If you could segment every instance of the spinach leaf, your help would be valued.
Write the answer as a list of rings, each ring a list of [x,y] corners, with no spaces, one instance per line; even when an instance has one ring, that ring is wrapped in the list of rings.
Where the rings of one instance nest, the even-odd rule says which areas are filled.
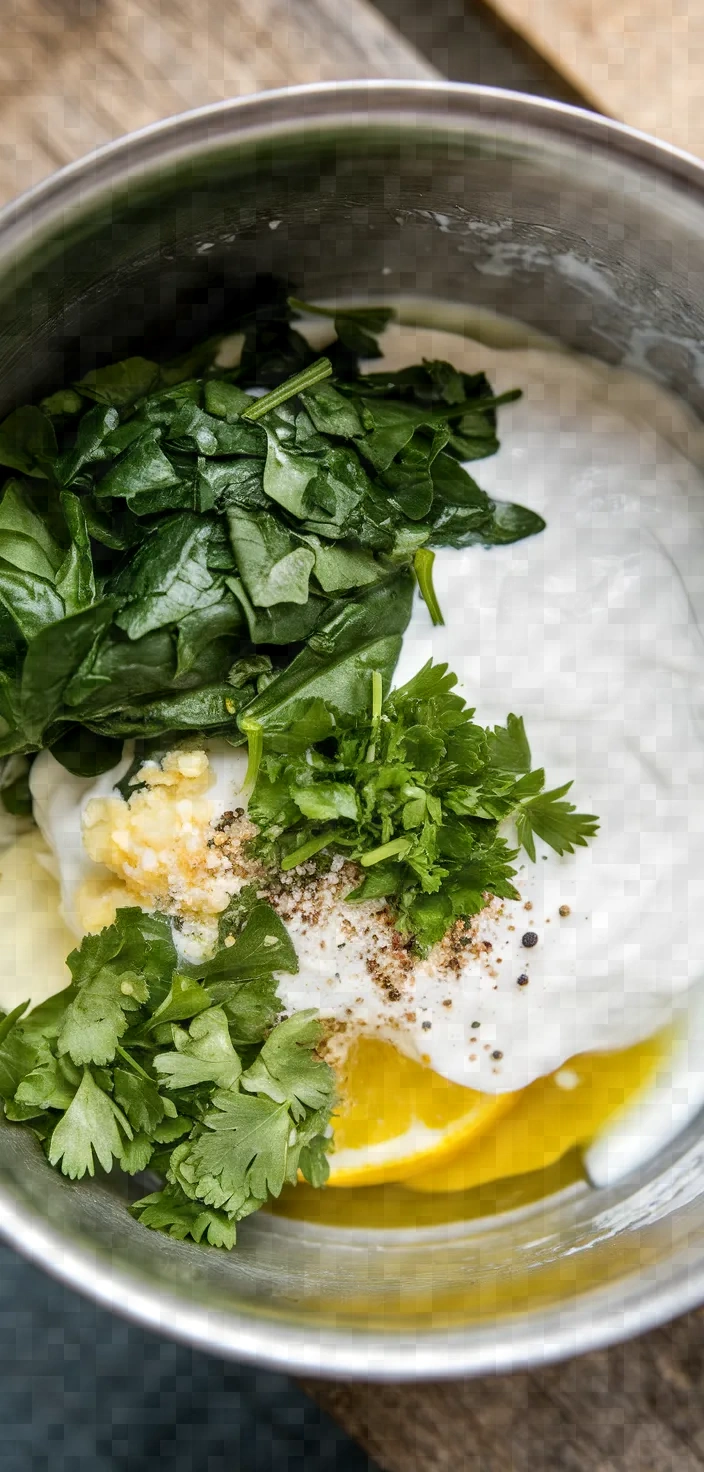
[[[160,447],[161,431],[156,427],[145,432],[119,457],[96,485],[95,492],[100,499],[123,497],[129,506],[136,511],[143,509],[148,511],[168,509],[174,505],[173,495],[167,498],[158,493],[171,492],[181,484],[181,475]]]
[[[319,465],[314,453],[321,448],[317,443],[310,445],[310,435],[300,435],[301,428],[308,429],[314,434],[312,423],[306,415],[303,427],[299,422],[301,418],[289,405],[284,405],[266,415],[265,427],[268,446],[263,483],[266,494],[293,516],[303,520],[312,503],[307,491],[318,475]],[[322,450],[326,448],[323,441]]]
[[[315,554],[288,530],[276,517],[265,511],[254,512],[231,508],[228,512],[228,524],[239,573],[252,603],[259,607],[268,608],[280,603],[306,604],[309,594],[308,585],[311,572],[315,564]]]
[[[78,612],[92,604],[97,597],[89,532],[84,509],[78,497],[69,491],[62,491],[60,501],[71,541],[69,550],[57,571],[56,584],[68,614]]]
[[[314,576],[325,593],[335,593],[365,586],[384,577],[386,570],[377,562],[370,551],[342,542],[331,542],[310,534],[303,539],[315,557]]]
[[[311,634],[323,617],[329,606],[324,600],[311,594],[305,604],[289,603],[279,603],[267,608],[258,608],[252,604],[242,583],[234,578],[227,578],[226,583],[238,602],[245,617],[251,642],[256,645],[287,645],[299,643]]]
[[[141,705],[130,705],[102,716],[84,716],[85,722],[92,729],[104,735],[123,738],[157,736],[165,732],[218,730],[233,727],[237,711],[248,698],[249,692],[239,692],[227,683],[216,683],[148,701]]]
[[[52,754],[63,767],[74,775],[93,778],[115,767],[121,759],[123,748],[122,740],[100,736],[79,725],[75,724],[66,728],[62,733],[51,745]],[[0,794],[6,806],[7,801],[4,788]]]
[[[381,673],[384,688],[388,689],[400,651],[403,633],[410,619],[413,595],[413,578],[408,570],[403,569],[362,592],[353,601],[338,600],[330,606],[329,614],[310,637],[306,646],[248,707],[239,720],[240,728],[246,732],[258,727],[268,731],[283,731],[300,712],[303,703],[320,696],[334,709],[352,714],[369,705],[373,670]]]
[[[106,458],[105,442],[110,434],[119,425],[119,414],[115,408],[97,405],[81,418],[77,426],[73,444],[62,451],[55,464],[56,480],[66,488],[84,476],[88,466]]]
[[[39,631],[29,644],[22,672],[20,699],[21,723],[29,741],[39,743],[45,730],[60,709],[64,692],[71,678],[111,622],[115,605],[110,599],[105,600],[67,618],[61,618]]]
[[[44,629],[64,617],[64,604],[53,583],[38,575],[16,569],[0,559],[0,600],[14,620],[23,638],[29,642]]]
[[[237,601],[224,586],[213,603],[206,604],[181,618],[178,625],[176,678],[186,675],[195,668],[202,654],[214,641],[225,637],[232,638],[240,633],[244,625],[243,614]]]
[[[12,479],[6,483],[0,507],[0,558],[19,570],[53,581],[64,558],[64,551],[59,545],[45,519],[38,514],[33,505],[27,488],[20,480]]]
[[[30,476],[46,478],[47,468],[55,458],[57,451],[56,436],[52,421],[41,409],[34,406],[22,406],[13,411],[0,425],[0,463]]]
[[[80,394],[101,404],[122,408],[131,406],[155,387],[159,378],[159,368],[157,363],[138,356],[90,372],[73,386]]]
[[[184,513],[161,522],[122,571],[108,585],[110,592],[122,606],[115,621],[134,641],[153,630],[171,624],[201,608],[217,603],[221,596],[221,582],[208,566],[208,551],[215,524],[211,520],[193,513]]]
[[[113,625],[104,639],[94,648],[76,671],[64,693],[64,701],[75,719],[107,712],[124,705],[128,705],[145,696],[166,690],[171,686],[176,670],[174,640],[170,630],[156,630],[133,642]]]

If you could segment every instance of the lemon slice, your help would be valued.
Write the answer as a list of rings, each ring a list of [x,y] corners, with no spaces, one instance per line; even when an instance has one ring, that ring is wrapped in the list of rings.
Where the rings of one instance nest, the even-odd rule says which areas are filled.
[[[333,1120],[335,1149],[330,1158],[330,1185],[343,1187],[389,1183],[442,1161],[491,1125],[512,1103],[515,1095],[490,1096],[449,1082],[428,1067],[405,1057],[390,1043],[374,1037],[361,1037],[352,1044],[340,1071],[339,1085],[340,1097]]]
[[[617,1052],[579,1055],[554,1073],[510,1096],[512,1106],[491,1132],[447,1159],[433,1161],[430,1166],[406,1172],[406,1185],[421,1192],[465,1191],[490,1182],[547,1168],[573,1148],[589,1142],[603,1124],[643,1090],[654,1077],[668,1044],[665,1032],[637,1046]]]

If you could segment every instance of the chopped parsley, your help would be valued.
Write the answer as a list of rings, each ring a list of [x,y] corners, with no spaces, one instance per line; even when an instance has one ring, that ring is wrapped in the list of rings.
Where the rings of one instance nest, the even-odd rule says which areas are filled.
[[[509,714],[505,726],[486,730],[473,721],[474,712],[454,689],[457,680],[444,664],[428,663],[410,682],[383,699],[381,676],[373,674],[371,707],[360,719],[323,698],[300,701],[283,727],[276,722],[275,681],[257,703],[263,722],[254,730],[257,701],[242,722],[261,755],[248,813],[260,830],[252,848],[273,869],[292,869],[317,856],[323,865],[339,854],[359,865],[361,882],[346,896],[350,902],[384,898],[401,931],[412,936],[421,954],[442,938],[455,921],[479,913],[490,896],[516,899],[514,862],[520,847],[535,861],[537,838],[564,855],[587,843],[598,831],[597,817],[579,812],[565,797],[572,783],[546,791],[544,769],[531,770],[531,754],[522,718]]]

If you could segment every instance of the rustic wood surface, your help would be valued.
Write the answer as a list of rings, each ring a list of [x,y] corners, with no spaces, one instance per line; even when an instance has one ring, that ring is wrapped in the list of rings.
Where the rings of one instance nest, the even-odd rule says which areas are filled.
[[[265,88],[307,81],[379,76],[423,78],[438,74],[365,0],[204,0],[196,7],[191,0],[5,0],[0,10],[0,203],[63,164],[122,133],[190,107]],[[704,1315],[696,1313],[629,1344],[536,1373],[484,1380],[408,1386],[345,1385],[327,1381],[306,1382],[306,1390],[363,1444],[384,1472],[560,1472],[693,1472],[704,1467]],[[642,32],[647,0],[630,0],[627,23],[613,20],[625,10],[619,0],[511,0],[496,0],[497,8],[522,27],[602,108],[704,151],[704,123],[687,111],[694,88],[689,56],[682,61],[687,107],[666,80],[664,105],[653,82],[641,98],[651,60],[662,39],[662,26]],[[686,4],[676,9],[677,47],[690,20]],[[589,33],[583,50],[564,39],[578,33],[578,21]],[[650,0],[668,28],[675,13]],[[675,44],[665,37],[664,56],[675,64]],[[597,13],[610,18],[610,30],[596,27]],[[594,30],[604,63],[596,67]],[[701,78],[704,54],[701,43],[696,63]]]
[[[536,1373],[411,1386],[333,1384],[329,1382],[304,1382],[307,1391],[361,1443],[384,1472],[701,1472],[704,1462],[704,1311],[683,1317],[670,1326],[609,1350],[587,1355]]]
[[[183,110],[243,94],[296,83],[364,77],[427,78],[438,75],[432,66],[398,35],[367,0],[199,0],[61,0],[2,0],[0,11],[0,204],[52,171],[117,136]]]
[[[700,156],[704,155],[704,7],[699,0],[585,0],[490,0],[496,11],[573,83],[598,109]]]

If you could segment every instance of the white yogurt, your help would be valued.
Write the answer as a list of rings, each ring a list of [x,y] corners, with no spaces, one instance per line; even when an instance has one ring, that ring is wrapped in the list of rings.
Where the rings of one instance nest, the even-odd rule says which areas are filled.
[[[546,532],[512,547],[439,552],[435,580],[447,625],[434,630],[420,601],[407,634],[395,682],[404,683],[429,657],[449,663],[482,724],[503,721],[509,710],[524,716],[535,765],[545,766],[550,787],[574,778],[573,798],[580,810],[600,815],[601,831],[588,848],[562,859],[540,844],[537,863],[518,860],[520,901],[494,905],[481,918],[478,936],[492,947],[469,957],[459,976],[447,974],[432,956],[405,976],[396,1000],[373,972],[389,935],[372,910],[330,904],[311,922],[293,914],[287,921],[299,956],[300,974],[279,981],[285,1008],[319,1006],[321,1014],[390,1035],[398,1046],[455,1081],[491,1092],[520,1088],[580,1051],[623,1047],[647,1036],[669,1019],[686,991],[704,972],[704,604],[704,481],[691,459],[700,452],[700,435],[677,405],[650,383],[554,352],[492,349],[441,333],[407,327],[390,329],[385,340],[390,367],[433,356],[487,372],[497,392],[520,385],[525,397],[500,415],[501,452],[469,469],[495,498],[521,502],[545,516]],[[76,884],[88,861],[81,852],[80,812],[97,787],[75,782],[45,754],[34,765],[32,781],[38,819],[57,858],[69,924]],[[242,780],[241,757],[234,751],[218,759],[215,810],[229,808]],[[521,941],[528,931],[539,938],[529,949]],[[115,778],[109,774],[98,783],[107,792]]]

